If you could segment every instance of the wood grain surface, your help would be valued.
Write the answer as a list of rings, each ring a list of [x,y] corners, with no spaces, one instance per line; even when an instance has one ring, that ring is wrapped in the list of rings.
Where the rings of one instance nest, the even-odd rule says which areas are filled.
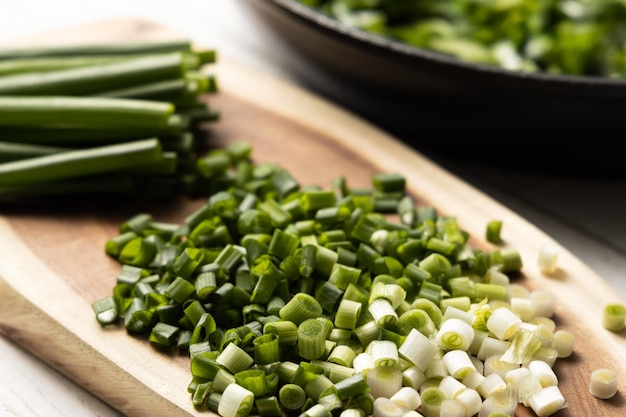
[[[220,93],[211,97],[211,105],[221,111],[222,120],[208,126],[210,146],[220,146],[243,138],[253,145],[255,162],[275,162],[290,170],[303,185],[314,184],[328,187],[337,176],[344,175],[352,187],[370,186],[370,176],[377,172],[398,172],[407,176],[409,192],[420,202],[434,205],[441,213],[455,216],[462,227],[473,236],[472,245],[493,250],[483,239],[486,222],[492,219],[502,219],[504,244],[519,249],[524,263],[522,275],[514,280],[530,289],[540,288],[554,292],[558,297],[555,316],[557,328],[572,331],[576,338],[574,355],[558,360],[555,369],[568,406],[554,416],[585,416],[622,417],[626,404],[626,334],[606,331],[601,327],[602,307],[607,301],[625,301],[596,274],[559,244],[524,219],[388,135],[329,103],[280,81],[250,70],[229,59],[227,51],[220,51],[219,62],[215,66],[220,86]],[[110,294],[120,266],[104,254],[104,242],[115,234],[121,222],[140,212],[148,212],[158,221],[179,223],[205,201],[181,199],[166,203],[124,202],[101,199],[84,200],[54,199],[39,203],[0,205],[0,331],[128,416],[139,417],[208,415],[208,411],[195,411],[186,389],[191,377],[188,357],[157,352],[143,339],[129,336],[123,328],[113,327],[102,328],[94,319],[91,302]],[[42,38],[26,40],[22,44],[104,41],[123,39],[145,40],[177,37],[167,29],[147,22],[115,21],[88,26]],[[588,394],[589,374],[598,367],[612,367],[618,372],[619,392],[612,400],[599,400]],[[559,247],[559,271],[549,276],[543,276],[535,265],[539,249],[546,242]],[[533,416],[533,412],[520,406],[517,416]]]

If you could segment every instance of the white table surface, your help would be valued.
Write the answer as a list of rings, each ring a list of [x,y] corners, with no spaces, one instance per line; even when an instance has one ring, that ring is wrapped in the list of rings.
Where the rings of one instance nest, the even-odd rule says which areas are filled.
[[[534,223],[575,254],[626,298],[626,179],[600,179],[542,176],[468,163],[459,165],[455,162],[455,173]],[[51,31],[112,18],[141,18],[163,24],[255,68],[295,82],[280,55],[280,50],[245,7],[246,0],[179,0],[175,2],[152,0],[108,0],[104,2],[29,0],[0,0],[0,44]],[[0,336],[0,416],[39,417],[120,416],[116,411],[7,339]],[[445,167],[447,162],[445,156],[437,160]]]

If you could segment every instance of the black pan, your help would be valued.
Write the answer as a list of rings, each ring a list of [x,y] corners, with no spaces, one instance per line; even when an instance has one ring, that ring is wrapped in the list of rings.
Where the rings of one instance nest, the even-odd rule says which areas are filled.
[[[594,174],[626,172],[626,159],[619,150],[626,114],[626,81],[601,77],[552,75],[543,73],[518,73],[490,66],[471,63],[441,54],[417,48],[349,27],[293,0],[248,0],[243,2],[277,38],[295,59],[285,58],[282,62],[310,89],[354,111],[419,149],[450,153],[493,163],[559,172]]]

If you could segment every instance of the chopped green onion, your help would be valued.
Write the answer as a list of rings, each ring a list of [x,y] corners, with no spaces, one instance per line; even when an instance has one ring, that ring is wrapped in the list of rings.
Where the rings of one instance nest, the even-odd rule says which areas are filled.
[[[373,412],[373,405],[375,400],[373,396],[370,392],[361,393],[356,395],[352,397],[348,400],[348,407],[355,407],[361,409],[367,415],[371,415]]]
[[[163,347],[167,348],[175,345],[180,329],[175,326],[160,322],[155,325],[152,329],[149,338],[150,342]]]
[[[485,273],[484,279],[486,283],[505,286],[509,285],[510,281],[509,277],[505,274],[501,272],[498,268],[494,267],[490,267]]]
[[[238,266],[243,259],[244,254],[241,249],[241,248],[231,244],[226,244],[217,257],[216,256],[215,262],[219,266],[221,270],[229,274]]]
[[[194,285],[188,281],[181,277],[176,277],[172,282],[166,289],[164,293],[172,299],[182,304],[186,300],[194,293],[195,289]]]
[[[573,333],[564,329],[560,329],[555,331],[552,339],[551,348],[556,350],[559,358],[564,358],[568,357],[572,354],[575,340],[575,337]]]
[[[460,380],[450,375],[445,375],[441,380],[438,385],[438,387],[444,394],[446,398],[454,398],[463,391],[467,388]]]
[[[436,335],[436,341],[442,349],[451,350],[461,350],[465,351],[469,349],[472,343],[474,336],[474,329],[467,322],[457,318],[450,318],[443,322]]]
[[[301,194],[299,202],[301,207],[304,212],[309,212],[332,206],[335,204],[335,196],[332,191],[316,190],[314,191],[307,191]]]
[[[507,389],[507,385],[503,378],[497,373],[493,373],[483,378],[480,384],[479,384],[474,388],[483,398],[487,398],[498,393],[503,392]]]
[[[471,373],[477,371],[468,353],[464,350],[454,349],[456,350],[449,350],[443,355],[442,360],[449,374],[455,378],[462,379]]]
[[[457,248],[456,244],[444,240],[436,237],[431,237],[427,242],[426,247],[428,250],[447,256],[451,256],[455,252]]]
[[[609,399],[615,396],[618,389],[617,374],[613,369],[605,368],[600,368],[592,371],[590,378],[589,391],[594,397],[602,399]]]
[[[323,246],[317,246],[315,254],[315,271],[321,275],[325,277],[329,277],[332,273],[334,266],[337,262],[338,256],[337,252],[331,249],[327,248]]]
[[[399,285],[397,285],[395,279],[391,277],[394,283],[375,282],[370,290],[370,298],[369,296],[370,305],[374,300],[381,299],[388,300],[394,310],[398,308],[401,303],[406,299],[406,291]],[[377,279],[379,279],[386,274],[377,275]]]
[[[208,272],[203,272],[197,275],[194,281],[194,285],[196,294],[201,301],[207,301],[211,295],[216,291],[217,287],[217,274],[212,271],[206,271]]]
[[[366,376],[369,371],[374,368],[373,360],[371,354],[367,352],[362,352],[357,354],[353,360],[352,366],[354,370],[355,374],[358,374]]]
[[[361,314],[362,304],[356,301],[352,301],[348,299],[343,299],[340,303],[337,309],[335,316],[335,326],[339,328],[346,329],[354,329],[356,325]]]
[[[489,242],[494,243],[501,243],[501,236],[502,220],[492,220],[487,223],[485,239]]]
[[[558,379],[553,369],[546,362],[538,360],[532,360],[527,366],[530,372],[536,376],[539,380],[543,388],[552,385],[558,385]]]
[[[199,248],[188,247],[183,250],[174,260],[171,266],[173,271],[180,277],[186,279],[190,279],[192,275],[203,260],[204,254]]]
[[[504,307],[499,307],[494,310],[486,323],[487,327],[495,336],[501,340],[508,340],[517,332],[520,327],[522,322],[521,319],[510,310]]]
[[[515,416],[515,410],[518,405],[510,391],[496,393],[484,399],[479,412],[481,416],[494,417],[508,417]]]
[[[330,330],[327,329],[321,321],[315,318],[308,318],[298,325],[298,332],[297,336],[298,340],[298,354],[304,358],[311,360],[320,358],[324,352],[325,348],[325,342]]]
[[[222,393],[216,392],[210,392],[206,400],[206,405],[209,410],[218,413],[219,405],[220,402],[222,397]]]
[[[278,398],[275,396],[269,396],[271,397],[259,398],[255,399],[255,406],[258,411],[260,416],[264,416],[278,417],[282,416],[282,411],[279,404]]]
[[[427,337],[415,329],[412,329],[403,343],[398,349],[399,355],[405,359],[409,360],[412,364],[417,366],[420,370],[425,371],[432,360],[439,350],[437,345]]]
[[[315,297],[318,301],[322,307],[325,312],[331,313],[335,311],[343,295],[343,291],[335,285],[328,281],[324,281],[319,283],[315,291]]]
[[[281,358],[279,346],[279,336],[274,333],[267,333],[254,339],[254,351],[255,363],[263,365],[279,362]]]
[[[369,385],[371,393],[374,398],[384,397],[389,398],[399,391],[402,386],[402,373],[398,368],[391,366],[376,366],[367,373],[367,384]]]
[[[228,385],[222,394],[219,401],[218,410],[219,415],[223,417],[247,417],[249,414],[254,404],[254,394],[248,390],[235,383]]]
[[[350,284],[356,284],[361,273],[361,269],[344,265],[337,263],[335,263],[332,268],[328,281],[336,285],[340,289],[345,291]]]
[[[417,390],[422,387],[422,386],[426,380],[425,374],[417,365],[412,365],[402,371],[403,385],[404,386],[413,388]]]
[[[279,281],[283,280],[283,274],[281,271],[270,258],[265,258],[252,267],[251,273],[256,276],[257,280],[250,298],[250,302],[256,304],[265,304],[269,301],[278,285]]]
[[[215,361],[234,374],[247,369],[254,363],[254,359],[240,347],[230,342],[221,352]]]
[[[280,362],[276,368],[276,374],[278,375],[281,382],[286,383],[291,382],[296,374],[299,370],[299,365],[295,363],[294,363],[287,360]]]
[[[220,368],[217,372],[213,379],[212,390],[214,392],[224,393],[223,392],[229,384],[237,382],[235,376],[224,368]]]
[[[127,231],[129,232],[124,232],[107,240],[105,244],[105,251],[108,255],[118,259],[120,253],[124,246],[134,239],[138,237],[136,233],[132,231]]]
[[[192,401],[195,407],[199,408],[205,403],[209,395],[210,391],[212,387],[212,381],[207,381],[209,382],[198,383],[193,392]]]
[[[456,396],[455,400],[460,402],[465,410],[466,416],[471,416],[476,415],[479,411],[482,403],[482,399],[479,394],[475,389],[467,388]]]
[[[387,299],[379,298],[381,299],[376,299],[369,304],[368,310],[375,322],[378,326],[393,325],[398,321],[398,316],[395,310],[391,304]]]
[[[316,256],[317,246],[312,244],[307,244],[302,247],[302,252],[299,270],[300,274],[304,277],[310,277],[315,269]]]
[[[565,406],[565,400],[561,392],[557,386],[548,386],[530,395],[528,401],[530,408],[540,417],[544,417],[549,416],[555,413]]]
[[[386,366],[396,366],[399,359],[397,346],[394,342],[387,340],[376,340],[369,343],[367,349],[371,355],[375,367]]]
[[[506,412],[500,411],[495,411],[493,412],[488,414],[488,417],[511,417],[511,414]]]
[[[304,404],[306,398],[306,394],[303,388],[298,385],[289,383],[284,385],[280,388],[279,395],[279,400],[281,405],[287,410],[291,411],[295,410],[299,410]]]
[[[338,396],[343,400],[356,396],[360,394],[368,393],[370,389],[363,375],[359,373],[356,373],[346,378],[344,378],[334,384],[334,387]]]
[[[457,297],[452,297],[440,300],[440,304],[441,308],[445,316],[445,314],[449,307],[454,307],[458,312],[458,310],[466,312],[470,310],[471,305],[471,301],[470,297],[466,296],[459,296]]]
[[[623,330],[626,326],[626,305],[619,303],[608,303],[604,305],[603,313],[602,318],[602,324],[604,328],[610,331],[615,332],[619,332]]]
[[[191,356],[191,371],[193,376],[207,379],[208,380],[213,380],[221,367],[214,357],[213,352],[199,352]]]
[[[558,250],[555,245],[547,244],[543,244],[539,250],[538,259],[538,266],[541,271],[545,273],[550,274],[555,272],[557,268],[558,254]]]
[[[328,408],[321,404],[315,404],[299,415],[302,417],[330,417],[332,416],[331,412]]]
[[[497,354],[487,357],[484,361],[484,375],[487,376],[493,373],[496,373],[506,380],[508,372],[519,368],[521,367],[517,364],[501,360],[501,355]]]
[[[398,173],[386,173],[382,174],[375,174],[372,178],[372,184],[377,191],[386,193],[397,192],[404,192],[406,185],[406,181],[404,176]]]
[[[463,417],[470,414],[466,410],[465,405],[455,398],[447,398],[440,404],[440,415],[450,417]]]
[[[265,371],[261,369],[246,369],[234,373],[234,377],[237,384],[253,393],[255,397],[262,397],[266,395],[271,391],[267,380]]]
[[[500,250],[492,252],[490,256],[491,258],[492,265],[499,265],[502,272],[507,272],[518,271],[522,269],[523,263],[520,254],[516,249],[512,248],[505,248]]]
[[[508,295],[505,287],[496,284],[480,283],[475,283],[473,287],[475,291],[474,299],[478,301],[485,299],[491,300],[500,300],[504,301],[507,300]]]
[[[297,293],[292,298],[279,312],[280,317],[284,320],[288,320],[298,325],[307,319],[318,317],[322,314],[322,308],[317,300],[310,295],[305,293]]]
[[[142,333],[148,330],[152,321],[153,315],[152,311],[146,309],[144,301],[141,298],[133,297],[128,307],[124,313],[124,323],[125,327],[129,332],[136,333]]]
[[[394,394],[390,398],[390,400],[406,410],[416,410],[420,407],[421,403],[421,398],[419,393],[417,389],[411,387],[403,386]]]
[[[284,227],[291,221],[293,217],[290,212],[284,209],[279,203],[272,199],[268,199],[259,203],[258,208],[262,211],[268,214],[271,220],[273,225],[280,227]]]
[[[333,383],[326,375],[322,373],[317,375],[310,381],[305,385],[304,389],[307,397],[311,398],[319,403],[319,400],[322,395],[322,393],[333,387]]]
[[[534,354],[541,346],[541,341],[536,336],[534,332],[525,328],[520,328],[511,339],[507,350],[502,354],[501,359],[506,362],[520,365],[525,364],[531,361]]]
[[[536,376],[532,374],[528,371],[527,373],[521,374],[517,376],[514,392],[517,398],[517,401],[521,403],[527,407],[530,407],[529,400],[531,395],[542,390],[541,384]]]
[[[287,233],[279,229],[275,229],[268,249],[268,253],[278,257],[278,258],[283,259],[295,251],[299,244],[299,240],[297,236],[293,234]]]
[[[357,354],[354,349],[349,346],[345,345],[338,345],[333,348],[328,357],[327,360],[329,362],[341,365],[351,367],[353,361]]]
[[[328,372],[328,376],[331,381],[335,384],[339,383],[339,382],[343,381],[352,376],[356,373],[355,369],[351,366],[345,366],[337,363],[331,362]]]
[[[311,381],[318,375],[324,373],[324,368],[311,362],[303,361],[298,365],[289,382],[294,383],[303,387]]]
[[[142,267],[145,267],[149,266],[157,254],[157,247],[146,238],[137,237],[126,244],[120,251],[118,258],[121,262],[127,265]]]
[[[551,292],[544,290],[536,289],[529,293],[528,297],[532,303],[534,314],[537,317],[542,317],[549,318],[553,316],[554,311],[554,307],[556,300],[556,296]]]
[[[534,315],[534,309],[532,301],[529,298],[511,297],[509,301],[512,312],[519,316],[523,322],[527,322],[531,320]]]
[[[293,345],[297,342],[298,332],[298,326],[294,322],[287,320],[279,320],[266,323],[263,328],[263,332],[267,334],[269,333],[276,334],[280,345]]]
[[[92,308],[96,315],[97,321],[102,325],[106,325],[111,324],[116,322],[118,318],[118,306],[113,296],[108,296],[103,298],[92,303]]]
[[[498,355],[501,356],[509,348],[510,342],[505,340],[501,340],[491,336],[487,336],[483,338],[476,356],[479,359],[485,361],[487,358]]]
[[[400,315],[397,322],[397,326],[402,333],[407,334],[413,329],[417,330],[421,333],[428,337],[434,336],[437,330],[431,318],[424,310],[416,309],[411,309]]]
[[[425,311],[429,316],[435,325],[435,326],[439,327],[441,323],[442,319],[442,314],[441,310],[437,304],[430,299],[422,298],[416,298],[411,305],[411,308]]]
[[[441,405],[446,399],[444,393],[437,387],[428,387],[421,391],[421,409],[425,417],[438,416],[440,415]]]
[[[374,402],[374,407],[373,411],[372,416],[379,417],[402,417],[406,411],[405,409],[397,404],[386,397],[377,397]]]
[[[365,413],[362,409],[358,408],[346,408],[340,413],[339,417],[366,417]]]

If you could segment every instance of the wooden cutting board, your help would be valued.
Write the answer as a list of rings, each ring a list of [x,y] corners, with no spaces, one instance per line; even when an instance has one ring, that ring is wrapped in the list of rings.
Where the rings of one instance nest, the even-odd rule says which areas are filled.
[[[504,243],[519,250],[524,262],[523,277],[516,281],[531,289],[542,288],[558,295],[555,318],[558,328],[570,330],[576,337],[575,352],[570,358],[558,360],[555,367],[568,407],[558,412],[557,416],[624,416],[626,388],[626,334],[606,331],[601,327],[602,307],[606,301],[624,301],[605,281],[547,235],[519,216],[403,144],[365,122],[321,99],[285,83],[246,68],[228,58],[228,51],[219,51],[219,63],[214,66],[222,90],[210,103],[222,113],[222,120],[210,126],[210,144],[220,146],[242,138],[252,143],[256,162],[276,162],[290,170],[303,185],[314,184],[329,187],[333,179],[344,174],[350,186],[369,187],[371,174],[378,172],[400,172],[407,177],[409,191],[419,202],[436,206],[441,213],[455,216],[463,228],[473,236],[473,246],[493,250],[483,239],[486,223],[492,219],[502,219]],[[186,388],[191,379],[187,356],[168,356],[156,351],[143,339],[130,337],[122,327],[103,328],[96,322],[91,307],[91,302],[110,294],[120,266],[104,254],[104,242],[116,234],[119,223],[140,212],[149,212],[159,221],[179,223],[205,201],[179,200],[166,203],[127,203],[115,201],[53,201],[42,204],[0,205],[0,331],[120,411],[132,417],[183,416],[207,415],[207,411],[195,411]],[[178,37],[166,29],[148,22],[117,21],[98,24],[23,42],[33,44],[122,40],[154,40]],[[620,393],[608,401],[597,400],[588,393],[589,376],[594,369],[609,366],[618,372]],[[548,277],[541,274],[536,265],[539,248],[547,242],[559,248],[559,271]],[[518,416],[532,416],[532,411],[519,407]]]

